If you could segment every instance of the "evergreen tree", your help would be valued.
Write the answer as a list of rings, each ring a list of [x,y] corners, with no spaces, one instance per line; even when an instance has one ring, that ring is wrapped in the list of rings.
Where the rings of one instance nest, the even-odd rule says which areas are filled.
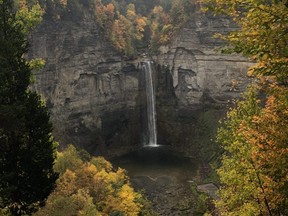
[[[49,115],[45,106],[38,95],[27,89],[30,83],[31,73],[31,69],[28,62],[24,57],[28,49],[28,44],[23,30],[23,26],[17,21],[15,11],[13,9],[11,0],[0,0],[0,104],[0,209],[3,208],[9,209],[13,215],[31,214],[47,197],[53,188],[57,177],[53,170],[53,165],[55,157],[55,143],[51,134],[52,126],[49,122]]]

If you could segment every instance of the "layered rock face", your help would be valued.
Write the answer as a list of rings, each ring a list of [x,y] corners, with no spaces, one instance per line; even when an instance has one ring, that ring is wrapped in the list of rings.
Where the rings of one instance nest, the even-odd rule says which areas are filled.
[[[144,133],[143,118],[145,118],[145,80],[143,74],[137,65],[141,60],[132,62],[124,61],[109,43],[103,39],[99,30],[93,19],[89,21],[71,21],[67,20],[57,21],[46,20],[31,36],[31,57],[40,57],[46,60],[46,65],[44,69],[36,73],[36,81],[33,86],[46,100],[51,113],[51,119],[55,129],[54,136],[62,146],[72,143],[84,148],[94,154],[100,154],[110,156],[126,152],[141,146],[141,137]],[[214,50],[224,43],[211,37],[214,33],[228,31],[236,27],[228,19],[213,17],[195,10],[194,15],[174,39],[169,46],[161,47],[161,54],[152,58],[158,65],[156,77],[157,95],[157,118],[159,143],[168,144],[191,155],[197,153],[195,140],[202,136],[209,138],[207,134],[199,134],[213,126],[224,112],[223,106],[230,99],[239,97],[239,93],[243,91],[249,81],[246,76],[247,69],[252,63],[239,56],[221,55]]]
[[[156,62],[164,67],[158,71],[158,99],[159,103],[157,103],[159,136],[161,142],[173,145],[178,149],[186,152],[191,155],[195,153],[195,146],[197,141],[201,142],[201,139],[209,139],[209,133],[213,133],[213,126],[216,127],[217,121],[225,112],[228,100],[238,98],[240,93],[244,91],[248,83],[250,82],[246,75],[248,67],[252,65],[247,59],[236,55],[224,55],[215,50],[224,45],[222,40],[212,38],[215,33],[225,33],[236,28],[235,24],[227,18],[210,16],[211,15],[202,13],[197,10],[191,19],[179,33],[169,46],[161,47],[161,54],[155,57]],[[206,130],[211,130],[204,134],[200,134]]]
[[[141,124],[141,109],[139,97],[141,92],[139,84],[139,71],[135,65],[128,62],[124,62],[119,55],[110,44],[101,38],[99,30],[94,22],[80,22],[61,21],[56,22],[50,20],[43,23],[34,33],[31,37],[31,57],[35,56],[43,58],[46,62],[45,68],[41,71],[36,73],[36,82],[33,87],[46,99],[51,115],[51,119],[55,129],[54,135],[61,145],[72,143],[85,148],[90,152],[95,154],[112,155],[116,153],[126,152],[140,144]]]

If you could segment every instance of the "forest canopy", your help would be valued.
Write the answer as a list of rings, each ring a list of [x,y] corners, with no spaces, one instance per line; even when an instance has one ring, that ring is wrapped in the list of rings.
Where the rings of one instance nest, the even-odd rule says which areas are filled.
[[[195,0],[153,0],[149,1],[139,0],[123,0],[119,1],[111,0],[97,0],[93,1],[85,0],[40,0],[40,5],[45,11],[44,18],[56,20],[69,20],[94,19],[98,25],[104,38],[110,41],[118,51],[127,57],[133,57],[137,55],[138,50],[145,50],[153,53],[157,52],[159,47],[168,43],[174,37],[177,32],[186,22],[195,8]]]
[[[60,173],[60,176],[56,183],[56,188],[49,196],[45,206],[36,213],[35,216],[58,215],[60,216],[65,215],[67,216],[72,215],[94,216],[101,215],[125,215],[129,216],[142,215],[152,215],[147,204],[149,204],[141,194],[134,191],[130,184],[126,171],[120,168],[114,170],[111,164],[102,157],[92,157],[86,152],[82,150],[78,151],[71,144],[63,151],[58,153],[58,156],[54,167],[56,171]]]

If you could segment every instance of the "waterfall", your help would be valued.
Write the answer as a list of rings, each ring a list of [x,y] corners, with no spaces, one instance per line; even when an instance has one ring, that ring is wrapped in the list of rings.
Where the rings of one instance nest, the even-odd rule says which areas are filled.
[[[147,110],[148,130],[147,132],[148,136],[148,138],[147,136],[148,142],[145,146],[152,147],[156,147],[157,145],[157,137],[156,118],[155,99],[155,92],[153,82],[153,62],[151,61],[146,61],[142,63],[145,74],[146,86]]]

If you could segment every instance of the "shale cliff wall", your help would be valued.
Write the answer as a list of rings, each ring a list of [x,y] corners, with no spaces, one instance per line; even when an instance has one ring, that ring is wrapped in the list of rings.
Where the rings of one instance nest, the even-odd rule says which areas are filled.
[[[204,145],[212,145],[219,119],[224,116],[227,106],[228,101],[240,97],[240,93],[244,91],[247,85],[251,80],[247,76],[247,70],[253,63],[238,55],[224,55],[219,52],[219,48],[225,45],[222,40],[213,38],[214,33],[220,33],[224,34],[237,28],[233,22],[229,19],[224,17],[216,17],[207,13],[203,13],[199,11],[195,11],[194,15],[169,45],[160,48],[161,54],[154,57],[155,61],[162,66],[158,70],[158,101],[157,105],[159,136],[160,142],[168,143],[181,151],[186,152],[190,155],[202,150]]]
[[[47,61],[45,68],[35,74],[36,81],[33,87],[46,99],[54,126],[54,137],[60,142],[61,146],[72,143],[84,148],[94,154],[100,154],[110,156],[130,151],[141,146],[143,131],[143,119],[145,115],[145,82],[143,74],[139,68],[138,64],[141,60],[128,61],[123,59],[119,53],[115,51],[111,44],[102,38],[100,31],[95,22],[84,20],[80,21],[66,20],[45,20],[31,36],[31,48],[30,57],[40,57]],[[243,91],[249,81],[246,76],[247,67],[251,65],[245,58],[238,56],[230,56],[217,53],[214,49],[224,44],[219,40],[210,38],[215,32],[226,32],[236,27],[229,19],[215,17],[195,11],[195,14],[168,46],[161,47],[161,53],[153,58],[157,65],[156,84],[157,88],[157,120],[160,143],[172,145],[179,150],[193,155],[198,151],[197,140],[201,140],[201,136],[209,138],[208,134],[203,134],[203,130],[211,128],[223,114],[228,100],[239,97],[239,93]]]
[[[121,57],[108,42],[103,39],[97,26],[94,22],[83,21],[79,22],[46,20],[31,36],[31,48],[30,57],[41,57],[46,61],[46,65],[44,69],[36,73],[36,81],[33,86],[46,100],[51,114],[51,119],[54,126],[54,137],[63,145],[73,143],[88,150],[90,153],[109,155],[128,151],[140,144],[141,124],[141,100],[139,99],[141,92],[141,87],[139,83],[139,71],[136,65],[123,61]]]

